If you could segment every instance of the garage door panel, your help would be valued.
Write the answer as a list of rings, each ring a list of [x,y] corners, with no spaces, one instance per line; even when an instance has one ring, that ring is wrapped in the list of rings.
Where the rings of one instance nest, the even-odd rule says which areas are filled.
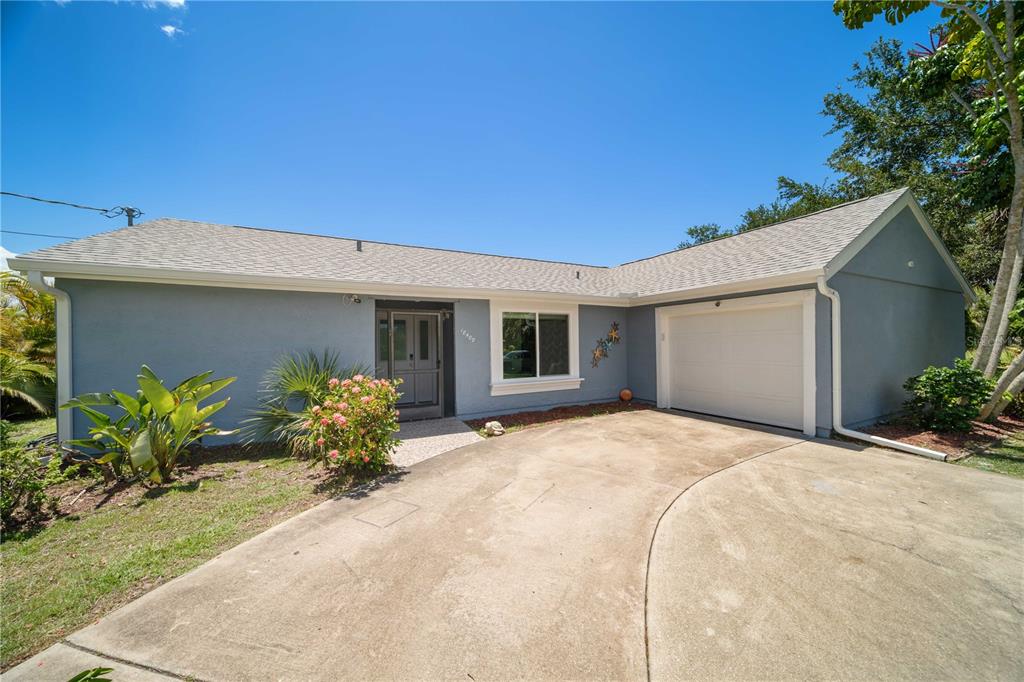
[[[717,332],[699,333],[689,333],[680,328],[673,333],[673,337],[679,340],[678,344],[673,346],[673,355],[675,361],[686,362],[704,363],[711,361],[719,361],[722,357],[721,334]]]
[[[801,399],[802,395],[802,372],[797,373],[789,366],[762,365],[754,367],[744,366],[724,366],[720,374],[722,386],[729,387],[730,391],[745,395],[756,395],[770,397]]]
[[[714,311],[668,318],[671,407],[794,428],[803,428],[803,305],[788,306],[737,311]]]
[[[782,364],[792,366],[802,365],[802,349],[801,334],[788,331],[761,332],[741,332],[734,334],[720,336],[721,354],[727,358],[732,358],[749,363],[770,364]]]

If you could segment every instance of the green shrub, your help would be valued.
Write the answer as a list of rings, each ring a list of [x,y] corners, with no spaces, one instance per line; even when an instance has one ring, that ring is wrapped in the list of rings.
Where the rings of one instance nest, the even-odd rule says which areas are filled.
[[[326,350],[320,355],[313,351],[308,351],[282,356],[264,376],[260,392],[259,407],[251,412],[252,416],[243,422],[242,431],[248,442],[274,441],[288,443],[296,453],[303,451],[309,430],[304,427],[307,407],[323,402],[327,395],[331,378],[349,379],[356,375],[367,375],[371,373],[368,367],[361,365],[341,367],[337,355]]]
[[[912,395],[904,404],[908,419],[919,426],[940,431],[970,431],[972,420],[976,419],[982,407],[994,388],[994,381],[985,377],[981,371],[972,368],[968,360],[956,359],[952,367],[927,367],[921,375],[909,378],[903,386]]]
[[[395,407],[399,394],[396,389],[397,383],[358,374],[343,380],[334,377],[329,380],[326,395],[321,404],[313,404],[306,409],[303,428],[307,430],[306,447],[309,453],[326,466],[339,466],[379,472],[387,469],[391,463],[390,456],[399,443],[393,436],[398,427],[397,421],[398,413]]]
[[[29,450],[9,439],[10,423],[0,419],[0,524],[5,531],[18,522],[32,521],[43,513],[54,513],[57,501],[46,492],[48,488],[67,479],[70,473],[62,472],[60,456],[50,456],[46,464],[41,463],[41,452],[34,450]]]
[[[69,401],[61,409],[77,408],[95,424],[89,431],[91,438],[71,441],[71,443],[98,451],[100,463],[109,463],[118,476],[126,464],[133,473],[159,483],[167,482],[180,455],[194,442],[207,435],[229,435],[234,432],[218,430],[207,420],[228,403],[229,398],[201,407],[201,402],[235,381],[235,377],[206,381],[214,372],[208,371],[187,379],[171,390],[164,387],[162,381],[144,364],[137,378],[139,389],[134,397],[118,391],[84,394]],[[93,408],[99,406],[113,406],[124,413],[116,419]]]

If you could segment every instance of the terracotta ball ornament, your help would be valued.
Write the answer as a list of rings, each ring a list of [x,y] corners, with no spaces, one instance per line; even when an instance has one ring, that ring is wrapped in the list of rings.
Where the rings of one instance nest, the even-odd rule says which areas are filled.
[[[633,395],[631,390],[627,388],[623,388],[620,392],[619,396],[621,401],[628,402],[632,400]]]

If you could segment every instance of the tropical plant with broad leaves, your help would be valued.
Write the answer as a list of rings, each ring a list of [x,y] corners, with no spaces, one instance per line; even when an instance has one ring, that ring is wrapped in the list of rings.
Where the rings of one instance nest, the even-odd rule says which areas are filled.
[[[11,272],[1,272],[0,277],[0,388],[2,392],[2,406],[5,416],[37,413],[46,415],[53,413],[56,400],[54,298],[34,289],[23,277]]]
[[[243,421],[242,431],[248,443],[270,441],[287,443],[297,450],[304,450],[308,429],[304,425],[307,419],[306,408],[321,403],[327,395],[329,382],[332,378],[345,379],[361,374],[369,376],[372,372],[368,366],[356,364],[342,368],[337,354],[326,350],[319,354],[311,350],[282,356],[266,374],[262,383],[258,407],[251,412],[251,417]]]
[[[36,361],[19,353],[0,348],[0,392],[4,397],[25,405],[33,410],[42,414],[52,414],[55,399],[55,371],[52,365]],[[15,414],[19,412],[17,404],[4,410]]]
[[[77,408],[91,420],[90,439],[71,440],[72,444],[92,449],[99,454],[98,462],[109,464],[119,476],[126,465],[136,475],[158,483],[169,481],[179,456],[192,444],[207,435],[231,435],[234,431],[223,431],[210,424],[209,418],[228,404],[229,398],[202,406],[202,402],[235,381],[235,377],[211,380],[212,371],[203,372],[185,380],[169,390],[150,368],[143,364],[137,379],[139,388],[134,396],[115,390],[108,393],[90,393],[81,395],[62,405],[62,409]],[[113,407],[121,410],[122,414],[114,418],[96,407]]]

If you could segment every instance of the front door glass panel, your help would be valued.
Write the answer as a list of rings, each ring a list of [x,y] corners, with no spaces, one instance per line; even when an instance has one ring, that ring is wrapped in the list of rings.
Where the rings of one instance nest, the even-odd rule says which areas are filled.
[[[383,311],[378,313],[377,334],[377,360],[378,376],[401,380],[399,404],[403,418],[425,418],[443,415],[440,399],[441,385],[441,368],[439,335],[440,327],[440,316],[435,313],[391,312]]]

